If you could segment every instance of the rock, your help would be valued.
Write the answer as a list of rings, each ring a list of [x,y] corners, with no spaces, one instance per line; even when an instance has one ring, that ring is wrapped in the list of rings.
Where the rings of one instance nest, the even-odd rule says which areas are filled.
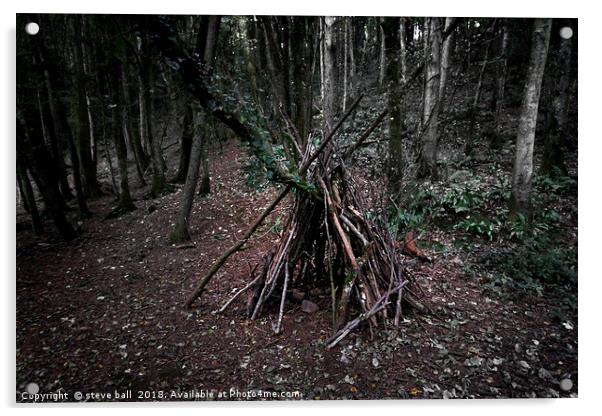
[[[305,298],[305,294],[304,292],[297,289],[292,289],[290,293],[290,294],[292,298],[293,299],[297,301],[301,301]]]
[[[313,313],[318,312],[319,308],[317,304],[311,301],[307,300],[303,300],[302,304],[301,305],[301,310],[304,312],[309,313]]]

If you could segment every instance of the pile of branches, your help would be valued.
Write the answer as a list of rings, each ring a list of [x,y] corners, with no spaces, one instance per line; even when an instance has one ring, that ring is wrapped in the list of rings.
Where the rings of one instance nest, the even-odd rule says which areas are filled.
[[[329,290],[331,297],[334,334],[326,343],[330,349],[363,322],[367,322],[372,336],[374,329],[392,319],[395,326],[399,324],[404,302],[419,307],[420,303],[412,296],[410,275],[403,269],[398,245],[385,224],[369,219],[365,214],[367,209],[345,164],[354,151],[358,149],[385,117],[386,111],[381,113],[353,144],[345,149],[338,149],[331,141],[336,132],[360,101],[359,97],[323,141],[318,149],[314,149],[308,144],[303,148],[294,128],[290,129],[300,158],[298,169],[301,179],[298,186],[287,185],[238,242],[217,260],[187,302],[188,308],[199,298],[208,282],[231,255],[240,250],[263,221],[293,188],[293,208],[286,222],[279,243],[265,256],[260,273],[255,277],[256,266],[247,285],[235,293],[219,310],[224,310],[244,293],[248,291],[247,311],[251,320],[259,317],[268,301],[279,306],[278,320],[274,327],[276,334],[281,332],[285,302],[293,288]]]

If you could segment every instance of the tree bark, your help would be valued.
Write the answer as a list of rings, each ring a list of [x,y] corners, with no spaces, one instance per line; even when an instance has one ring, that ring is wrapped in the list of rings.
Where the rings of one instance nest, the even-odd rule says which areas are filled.
[[[567,175],[567,170],[564,161],[564,139],[567,134],[568,96],[570,81],[572,54],[572,38],[566,39],[560,37],[560,44],[554,69],[554,75],[555,84],[549,90],[552,96],[548,96],[547,126],[544,138],[544,150],[542,162],[542,173],[553,176],[558,174],[563,175]]]
[[[43,141],[40,118],[34,113],[25,111],[24,119],[30,121],[27,126],[23,120],[17,120],[17,149],[18,157],[25,161],[28,167],[30,167],[32,175],[43,198],[47,209],[58,231],[65,240],[71,240],[76,237],[77,233],[66,218],[62,208],[63,207],[62,196],[58,187],[58,181],[56,180],[55,169],[50,154]],[[18,106],[21,110],[25,109],[24,105]]]
[[[542,79],[544,72],[551,29],[552,19],[534,19],[529,64],[524,90],[517,136],[516,141],[516,151],[513,169],[510,208],[513,213],[529,214],[530,208],[530,196],[533,167],[533,149]]]
[[[479,76],[472,105],[469,111],[468,121],[469,125],[465,148],[465,156],[471,156],[474,149],[475,138],[476,134],[475,129],[476,120],[483,84],[484,77],[489,61],[491,46],[494,40],[495,32],[498,20],[496,18],[488,30],[489,38],[485,50],[484,59],[481,65]]]
[[[19,160],[19,155],[17,155],[17,160],[16,164],[17,168],[17,177],[22,194],[25,206],[31,217],[32,221],[33,230],[36,235],[39,235],[43,233],[43,224],[40,217],[32,187],[23,160]]]
[[[389,145],[388,174],[388,183],[390,192],[393,196],[398,193],[401,186],[401,182],[403,174],[403,151],[402,140],[403,118],[402,112],[403,104],[403,98],[401,95],[401,74],[399,62],[401,55],[400,51],[401,45],[399,38],[400,18],[394,17],[385,17],[381,23],[385,46],[385,60],[386,64],[385,77],[385,87],[388,113]]]
[[[182,133],[180,141],[181,146],[179,164],[177,172],[171,182],[176,183],[184,183],[186,180],[193,141],[193,111],[191,102],[189,97],[186,101],[185,106],[184,115],[182,123]]]
[[[508,23],[505,18],[501,26],[501,41],[499,59],[497,66],[496,88],[494,108],[494,121],[495,129],[493,139],[493,143],[494,147],[499,146],[501,141],[501,117],[503,108],[505,93],[505,88],[507,73],[507,54],[509,39]]]
[[[165,176],[165,166],[162,152],[160,135],[154,134],[152,128],[152,120],[153,116],[152,103],[152,84],[151,84],[153,65],[151,53],[145,37],[143,38],[139,49],[141,65],[139,67],[139,83],[140,117],[140,127],[150,147],[152,171],[152,180],[150,194],[153,197],[158,197],[172,190],[168,183]]]
[[[122,77],[125,75],[122,69],[122,65],[118,56],[112,56],[110,63],[111,72],[110,76],[111,82],[111,93],[113,98],[113,102],[116,106],[111,109],[112,117],[111,115],[113,139],[118,161],[120,181],[119,201],[117,206],[110,215],[115,216],[137,209],[130,194],[128,169],[127,148],[125,138],[125,134],[128,130],[127,120],[124,116],[125,108],[125,98],[123,92],[123,81]]]
[[[380,18],[380,24],[376,27],[378,27],[379,49],[379,75],[378,82],[380,89],[384,86],[386,71],[386,54],[385,37],[384,30],[382,26],[382,22],[384,21],[384,18]]]
[[[441,103],[439,107],[441,113],[445,112],[446,106],[446,90],[450,64],[450,56],[454,46],[454,33],[453,31],[443,40],[443,44],[441,58],[441,69],[439,93],[439,99]],[[446,17],[445,22],[445,31],[448,31],[451,26],[454,22],[455,18],[451,17]]]
[[[122,117],[124,121],[127,136],[127,140],[130,144],[133,153],[136,166],[136,172],[141,186],[145,186],[146,182],[144,178],[144,173],[148,165],[148,161],[141,144],[140,136],[134,130],[134,124],[131,119],[130,110],[132,106],[131,102],[128,79],[129,79],[129,67],[127,59],[125,59],[122,65],[121,81],[123,102],[122,111]]]
[[[323,121],[323,136],[326,137],[333,127],[335,120],[335,86],[336,82],[335,77],[335,61],[336,57],[334,40],[335,36],[334,31],[334,26],[336,21],[335,17],[325,17],[324,20],[324,68],[323,91],[324,107],[323,112],[324,116]]]
[[[90,143],[90,137],[91,127],[89,122],[88,107],[86,97],[86,91],[81,32],[82,28],[81,21],[81,16],[73,16],[75,38],[73,55],[75,76],[73,93],[75,98],[74,103],[75,135],[75,139],[82,178],[84,191],[88,197],[96,197],[103,195],[96,177],[96,170],[93,162]]]
[[[406,36],[407,18],[401,16],[400,21],[400,25],[399,29],[400,33],[400,62],[401,80],[402,84],[406,84],[407,74],[407,53]]]
[[[440,84],[441,56],[441,23],[439,18],[430,17],[425,19],[425,27],[427,31],[425,38],[426,47],[425,50],[425,77],[423,107],[422,126],[423,131],[420,156],[417,177],[421,178],[425,178],[429,177],[434,180],[438,179],[437,159],[438,147],[438,118],[440,98],[439,95]]]

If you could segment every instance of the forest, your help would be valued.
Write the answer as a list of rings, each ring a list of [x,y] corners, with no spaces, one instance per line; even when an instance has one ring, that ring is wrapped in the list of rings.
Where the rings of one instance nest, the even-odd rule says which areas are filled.
[[[283,400],[577,397],[577,211],[577,19],[354,16],[277,16],[17,14],[16,157],[16,401],[34,401],[35,394],[63,392],[60,401]]]

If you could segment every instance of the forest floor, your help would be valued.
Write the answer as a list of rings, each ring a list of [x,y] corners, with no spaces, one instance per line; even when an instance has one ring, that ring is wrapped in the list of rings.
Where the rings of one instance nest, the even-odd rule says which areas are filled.
[[[277,230],[289,207],[286,203],[273,213],[245,250],[235,255],[209,285],[204,295],[191,311],[182,307],[199,279],[217,257],[237,239],[277,192],[271,187],[259,192],[248,187],[241,167],[249,156],[231,139],[222,150],[211,153],[212,193],[196,202],[191,219],[192,245],[175,247],[166,240],[176,218],[182,191],[154,200],[142,199],[143,189],[134,190],[138,210],[116,219],[104,219],[114,202],[112,195],[89,202],[94,216],[79,223],[81,237],[67,244],[53,237],[35,237],[28,229],[17,232],[17,357],[17,391],[22,391],[27,383],[37,382],[42,392],[59,391],[88,393],[133,390],[132,399],[186,399],[187,391],[237,391],[231,399],[244,399],[247,391],[285,392],[282,398],[297,399],[286,394],[299,391],[302,399],[328,399],[548,397],[577,396],[577,319],[575,311],[560,320],[555,312],[558,305],[552,296],[523,295],[510,300],[485,290],[484,278],[478,272],[468,273],[468,266],[476,260],[473,251],[453,244],[454,234],[442,231],[426,234],[422,243],[432,263],[406,258],[424,292],[423,301],[432,312],[407,311],[400,327],[381,328],[371,341],[368,330],[359,329],[329,351],[323,341],[331,335],[329,294],[318,291],[308,295],[321,309],[308,315],[294,302],[286,303],[282,335],[273,335],[272,324],[277,318],[277,308],[267,309],[257,321],[246,320],[244,300],[237,300],[222,314],[214,313],[236,289],[246,285],[251,269],[277,240]],[[559,382],[571,378],[573,387],[564,391]],[[445,246],[445,250],[428,249]]]

